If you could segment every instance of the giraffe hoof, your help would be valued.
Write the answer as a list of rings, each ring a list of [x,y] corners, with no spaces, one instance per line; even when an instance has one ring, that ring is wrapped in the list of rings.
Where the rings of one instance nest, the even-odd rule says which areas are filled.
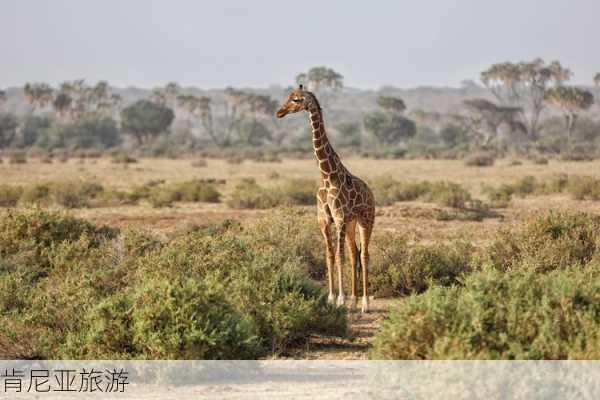
[[[350,308],[353,312],[356,308],[357,304],[357,300],[356,296],[351,296],[350,298],[351,304],[350,303]]]
[[[365,297],[363,297],[362,302],[361,312],[363,313],[367,313],[369,312],[369,308],[368,299]]]
[[[335,303],[335,298],[333,293],[329,293],[328,298],[328,303],[333,304]]]
[[[337,305],[340,306],[344,306],[345,304],[345,297],[343,295],[339,295],[337,299]]]

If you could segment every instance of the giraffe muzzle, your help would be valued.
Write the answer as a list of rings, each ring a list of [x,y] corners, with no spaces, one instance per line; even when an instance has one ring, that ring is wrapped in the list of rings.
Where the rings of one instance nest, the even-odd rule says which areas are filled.
[[[288,112],[285,108],[282,108],[278,110],[276,114],[277,117],[280,118],[284,117]]]

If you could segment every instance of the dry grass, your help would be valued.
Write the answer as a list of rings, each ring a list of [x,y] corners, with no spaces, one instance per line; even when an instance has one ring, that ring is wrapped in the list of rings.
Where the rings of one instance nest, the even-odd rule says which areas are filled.
[[[223,195],[223,204],[179,203],[170,208],[152,209],[150,205],[117,206],[72,211],[77,215],[99,222],[122,226],[130,225],[147,227],[162,233],[176,230],[187,224],[231,218],[250,223],[271,212],[270,210],[234,210],[226,205],[235,187],[245,179],[252,178],[265,188],[275,188],[292,179],[318,179],[318,170],[313,159],[287,159],[282,162],[257,162],[246,159],[242,165],[232,165],[224,159],[209,159],[206,168],[192,167],[192,159],[141,158],[134,164],[113,164],[110,158],[102,158],[93,163],[77,164],[76,158],[60,163],[47,164],[38,159],[32,159],[26,164],[0,164],[0,184],[13,185],[26,185],[43,182],[65,180],[80,180],[93,182],[119,190],[128,190],[142,183],[160,180],[172,183],[201,179],[225,180],[226,184],[218,186]],[[492,166],[484,168],[467,167],[462,160],[378,160],[351,158],[344,160],[346,166],[356,175],[368,181],[389,175],[399,181],[447,181],[461,184],[474,198],[487,199],[483,192],[484,186],[510,184],[530,175],[541,181],[549,180],[561,173],[600,177],[600,161],[584,162],[569,162],[552,160],[546,165],[540,165],[528,160],[522,160],[522,164],[516,166],[512,159],[500,159]],[[406,202],[378,208],[376,231],[407,231],[425,241],[451,240],[457,237],[471,237],[478,241],[483,240],[500,225],[515,222],[536,211],[551,208],[566,210],[575,209],[600,214],[600,202],[588,200],[580,201],[572,200],[568,194],[553,194],[541,197],[513,198],[508,208],[501,210],[501,218],[489,218],[480,222],[455,220],[445,221],[435,217],[445,210],[443,206],[421,202]]]
[[[224,159],[207,159],[207,165],[200,167],[193,164],[198,158],[180,159],[158,159],[142,158],[133,164],[114,164],[110,158],[86,159],[80,164],[75,157],[60,163],[58,155],[50,165],[37,158],[29,158],[26,164],[0,163],[0,186],[13,187],[60,181],[81,181],[97,183],[112,190],[130,191],[135,187],[151,181],[163,181],[168,185],[198,180],[215,179],[223,201],[214,204],[179,201],[170,207],[154,208],[147,202],[131,205],[116,204],[101,207],[69,210],[69,214],[97,223],[123,228],[133,227],[151,231],[162,239],[196,226],[204,226],[230,219],[240,221],[247,226],[252,226],[265,217],[273,213],[273,209],[234,209],[227,205],[237,185],[252,178],[264,188],[275,190],[296,179],[314,181],[318,178],[318,170],[313,159],[272,162],[260,162],[245,160],[240,164],[232,164]],[[589,199],[577,200],[569,192],[537,194],[525,197],[514,195],[505,209],[497,209],[498,216],[480,221],[446,220],[438,217],[453,210],[439,202],[407,201],[377,208],[376,228],[373,245],[374,250],[387,231],[407,234],[411,248],[417,241],[421,246],[450,244],[458,239],[469,240],[479,248],[491,242],[500,227],[516,225],[535,212],[551,209],[566,211],[574,210],[600,215],[600,202]],[[388,176],[400,182],[450,182],[462,185],[474,199],[490,200],[484,191],[485,187],[513,184],[530,175],[540,182],[548,181],[560,174],[578,175],[600,180],[600,161],[578,162],[550,160],[548,164],[538,164],[531,160],[497,159],[493,166],[476,168],[466,166],[463,160],[376,160],[352,158],[344,160],[346,166],[356,175],[370,182]],[[365,319],[359,315],[350,316],[357,338],[332,345],[340,350],[334,355],[338,358],[351,358],[364,357],[374,329],[378,322],[369,318],[381,319],[387,307],[385,300],[377,299],[372,303],[376,312]],[[309,352],[304,350],[296,356],[304,358],[325,358],[332,356],[331,345],[326,343],[327,338],[318,338]],[[314,206],[295,206],[305,208],[314,214]],[[316,236],[318,232],[315,214],[314,227]]]

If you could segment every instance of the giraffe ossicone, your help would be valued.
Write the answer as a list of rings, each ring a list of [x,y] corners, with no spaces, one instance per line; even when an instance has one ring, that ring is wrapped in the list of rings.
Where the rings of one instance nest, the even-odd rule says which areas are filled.
[[[362,312],[368,312],[368,280],[369,244],[374,225],[375,215],[375,207],[373,194],[365,182],[348,171],[331,145],[326,134],[321,107],[314,94],[305,90],[301,84],[298,89],[293,91],[276,114],[279,119],[291,113],[306,111],[309,115],[309,121],[312,131],[313,149],[320,172],[321,183],[317,193],[318,222],[325,242],[328,277],[329,301],[333,302],[335,298],[334,281],[334,268],[337,268],[338,286],[337,305],[344,305],[345,299],[343,284],[344,244],[348,248],[351,270],[351,307],[355,308],[358,288],[358,274],[362,275]],[[332,224],[336,229],[337,242],[334,249],[332,237]],[[356,230],[358,226],[360,249],[356,245]]]

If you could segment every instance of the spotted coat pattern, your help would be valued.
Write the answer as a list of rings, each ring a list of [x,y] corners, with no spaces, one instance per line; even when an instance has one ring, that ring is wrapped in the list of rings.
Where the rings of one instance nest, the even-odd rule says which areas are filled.
[[[351,267],[351,294],[352,308],[356,305],[359,269],[362,274],[362,312],[368,312],[368,281],[369,243],[375,220],[375,208],[373,194],[365,182],[350,173],[343,164],[328,139],[325,129],[321,107],[314,95],[301,87],[291,93],[286,102],[277,113],[278,118],[290,113],[307,110],[312,131],[312,138],[314,151],[320,172],[321,182],[317,195],[318,207],[318,220],[325,242],[328,272],[329,298],[332,302],[334,298],[334,279],[333,268],[337,266],[338,286],[338,296],[337,301],[340,306],[345,303],[343,285],[344,243],[348,249]],[[360,240],[360,252],[357,247],[355,237],[357,226]],[[335,250],[332,237],[332,226],[336,227],[336,237]]]

